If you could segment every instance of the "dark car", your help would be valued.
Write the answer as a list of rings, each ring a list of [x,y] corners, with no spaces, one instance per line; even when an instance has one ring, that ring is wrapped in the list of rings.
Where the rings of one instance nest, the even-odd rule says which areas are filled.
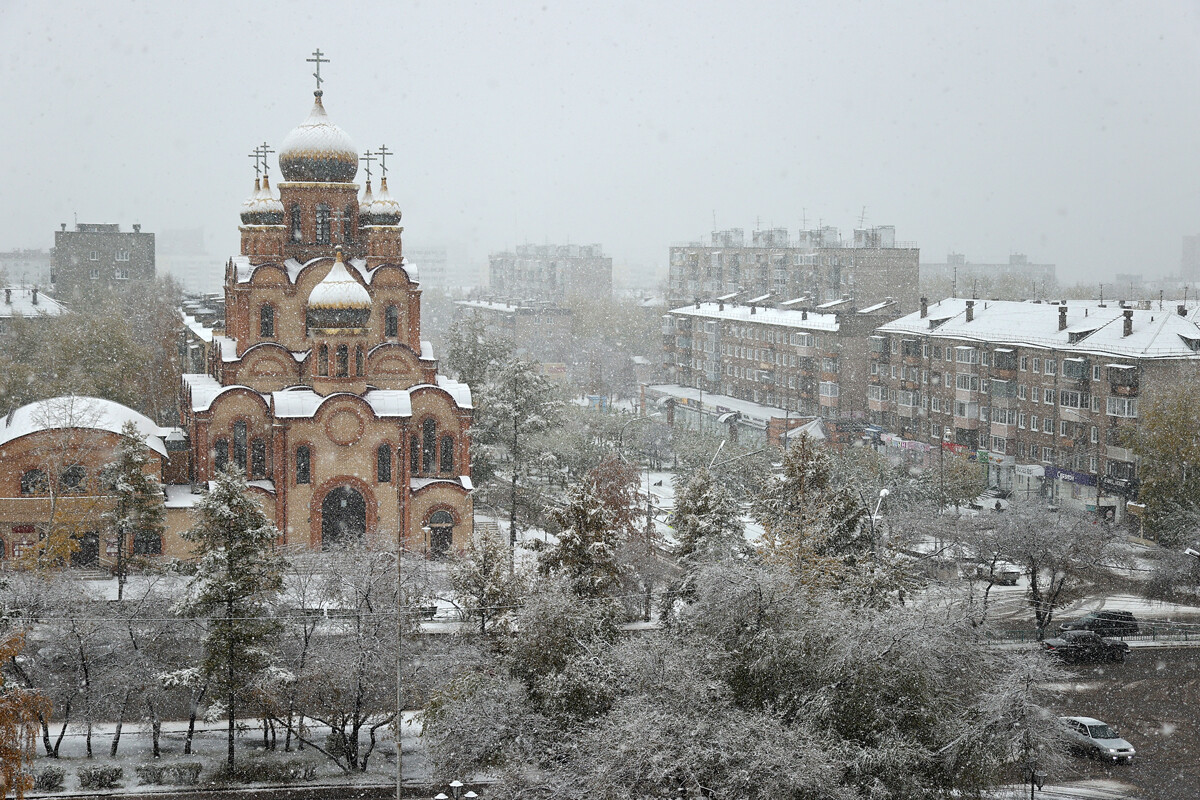
[[[1095,758],[1114,763],[1132,763],[1136,755],[1134,747],[1127,741],[1119,736],[1118,731],[1100,720],[1089,717],[1060,717],[1068,731],[1072,754],[1084,757]]]
[[[1042,644],[1044,650],[1068,663],[1123,662],[1130,648],[1127,643],[1119,639],[1105,638],[1092,631],[1068,631],[1055,638],[1044,640]]]
[[[1131,611],[1101,610],[1088,613],[1078,619],[1063,623],[1060,627],[1060,631],[1092,631],[1102,636],[1130,636],[1139,634],[1138,624]]]

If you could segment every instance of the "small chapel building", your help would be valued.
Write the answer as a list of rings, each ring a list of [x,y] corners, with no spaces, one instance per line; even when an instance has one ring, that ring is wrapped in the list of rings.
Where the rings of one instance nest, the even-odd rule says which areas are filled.
[[[383,545],[397,542],[434,558],[466,545],[472,530],[469,430],[473,418],[470,387],[439,374],[430,343],[421,340],[421,296],[416,269],[403,258],[401,210],[387,187],[385,146],[378,152],[382,174],[377,191],[372,188],[369,168],[377,156],[366,153],[367,178],[362,193],[355,182],[361,156],[348,135],[328,117],[319,88],[309,117],[286,136],[278,150],[278,195],[265,174],[241,209],[241,253],[227,262],[224,279],[225,326],[212,331],[205,372],[183,375],[181,413],[190,448],[190,481],[200,486],[230,465],[243,473],[280,531],[280,543],[316,551],[360,540]],[[265,145],[257,151],[265,168],[269,151]]]

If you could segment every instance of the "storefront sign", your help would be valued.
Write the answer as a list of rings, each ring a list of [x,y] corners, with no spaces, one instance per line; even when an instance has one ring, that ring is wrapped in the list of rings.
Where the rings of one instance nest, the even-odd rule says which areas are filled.
[[[1045,476],[1052,479],[1056,478],[1061,481],[1075,483],[1080,485],[1093,486],[1097,485],[1097,480],[1096,476],[1086,473],[1077,472],[1053,467],[1047,467],[1045,471]]]
[[[1015,467],[1015,474],[1028,478],[1043,478],[1045,474],[1045,468],[1040,465],[1019,465]]]
[[[1122,479],[1109,476],[1104,476],[1100,478],[1099,483],[1101,490],[1107,493],[1119,495],[1127,498],[1136,496],[1138,486],[1136,480]]]

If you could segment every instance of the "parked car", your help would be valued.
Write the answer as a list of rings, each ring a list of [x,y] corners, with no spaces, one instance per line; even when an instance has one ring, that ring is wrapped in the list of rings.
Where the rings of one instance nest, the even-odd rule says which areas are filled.
[[[1105,638],[1092,631],[1066,631],[1058,637],[1044,640],[1042,644],[1044,650],[1068,663],[1123,662],[1129,651],[1129,645],[1121,639]]]
[[[1092,631],[1102,636],[1126,636],[1137,635],[1139,631],[1138,624],[1131,611],[1109,610],[1101,610],[1088,613],[1078,619],[1062,623],[1060,631],[1070,631],[1081,630]]]
[[[964,577],[974,580],[989,581],[1001,586],[1015,586],[1022,574],[1020,568],[1010,563],[1001,561],[993,564],[984,562],[969,565],[962,570]]]
[[[1069,731],[1070,747],[1073,754],[1083,757],[1095,758],[1114,763],[1132,763],[1136,754],[1134,747],[1127,741],[1119,736],[1118,730],[1095,718],[1075,716],[1077,717],[1059,717]]]

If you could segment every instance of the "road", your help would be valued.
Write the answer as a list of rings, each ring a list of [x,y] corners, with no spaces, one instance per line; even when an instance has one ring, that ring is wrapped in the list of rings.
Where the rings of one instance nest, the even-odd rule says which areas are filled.
[[[1047,786],[1078,781],[1112,780],[1155,800],[1181,800],[1200,797],[1200,648],[1138,648],[1134,649],[1125,664],[1083,665],[1068,667],[1074,679],[1063,685],[1057,709],[1061,715],[1094,716],[1114,726],[1138,751],[1138,760],[1131,766],[1110,766],[1082,759],[1072,760],[1073,774],[1048,778]]]

